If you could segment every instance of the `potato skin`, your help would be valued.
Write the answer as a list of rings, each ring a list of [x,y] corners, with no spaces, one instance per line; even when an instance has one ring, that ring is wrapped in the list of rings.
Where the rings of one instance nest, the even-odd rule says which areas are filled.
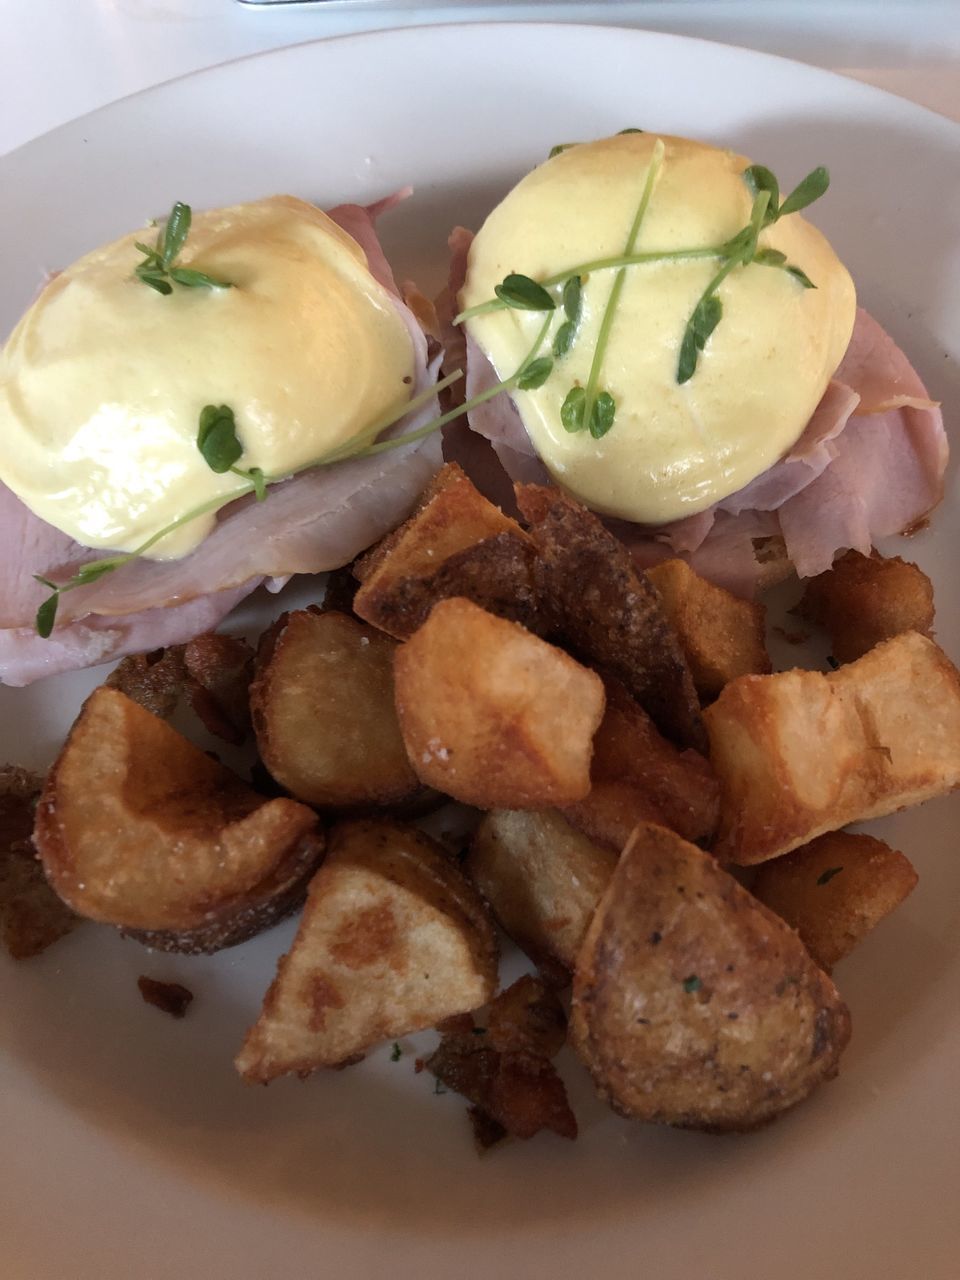
[[[850,1034],[850,1014],[827,976],[816,967],[791,928],[755,900],[709,856],[663,828],[647,824],[625,852],[595,914],[576,962],[570,1030],[571,1042],[588,1067],[600,1094],[622,1115],[649,1121],[716,1132],[750,1130],[803,1100],[821,1080],[832,1078]]]

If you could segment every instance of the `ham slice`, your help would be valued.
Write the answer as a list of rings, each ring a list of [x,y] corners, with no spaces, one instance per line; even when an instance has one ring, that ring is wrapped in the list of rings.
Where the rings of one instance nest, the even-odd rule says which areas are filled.
[[[177,561],[133,561],[91,584],[62,595],[54,636],[44,641],[34,631],[34,614],[48,591],[34,580],[35,573],[59,582],[68,579],[83,563],[107,554],[84,548],[31,513],[10,491],[0,484],[0,523],[8,550],[0,565],[0,681],[21,686],[49,673],[97,664],[137,651],[184,641],[216,624],[266,578],[273,585],[296,573],[317,573],[344,565],[404,519],[442,461],[440,439],[433,437],[371,457],[314,469],[271,487],[263,504],[247,497],[222,510],[216,528],[192,554]],[[439,356],[428,359],[427,339],[401,299],[375,233],[374,219],[406,194],[402,192],[368,208],[353,205],[337,206],[329,215],[364,247],[372,273],[396,298],[396,304],[407,325],[415,351],[416,375],[411,395],[427,390],[435,380]],[[439,412],[435,398],[391,428],[386,436],[399,436],[425,425]]]

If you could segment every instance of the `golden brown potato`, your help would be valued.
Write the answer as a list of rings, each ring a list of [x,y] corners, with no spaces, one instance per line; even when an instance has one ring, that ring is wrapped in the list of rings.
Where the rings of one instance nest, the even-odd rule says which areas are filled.
[[[635,569],[628,550],[606,529],[597,517],[558,488],[519,484],[516,489],[519,510],[529,524],[540,553],[536,566],[544,610],[574,654],[619,678],[666,736],[680,745],[705,749],[706,739],[692,677],[676,634],[665,617],[658,594],[642,572]]]
[[[692,749],[681,751],[660,735],[650,718],[618,681],[605,678],[606,706],[603,719],[594,739],[590,794],[567,814],[572,822],[593,837],[621,848],[636,822],[646,820],[662,823],[695,843],[710,838],[716,827],[719,810],[719,787],[709,761]]]
[[[928,577],[914,564],[897,557],[886,559],[874,551],[870,557],[851,550],[838,559],[830,570],[809,580],[797,611],[802,616],[825,627],[831,637],[834,656],[841,663],[854,661],[882,641],[908,631],[929,633],[934,621],[933,587]]]
[[[465,597],[494,613],[531,626],[537,617],[533,577],[534,544],[517,524],[481,495],[456,463],[448,463],[435,478],[412,518],[358,563],[355,570],[362,583],[353,600],[355,613],[398,639],[407,639],[425,621],[436,601],[451,597]]]
[[[456,598],[438,602],[426,623],[398,651],[395,662],[396,693],[400,724],[409,759],[423,782],[460,801],[483,808],[537,808],[576,801],[589,791],[592,739],[602,717],[605,693],[599,677],[519,625],[494,616],[468,601]]]
[[[250,725],[249,689],[253,674],[254,652],[246,642],[236,637],[210,632],[195,637],[182,647],[186,694],[193,710],[209,732],[232,744],[243,743]]]
[[[690,667],[697,692],[704,701],[712,701],[730,680],[745,674],[766,674],[772,670],[765,643],[765,610],[763,605],[742,599],[701,577],[682,559],[670,559],[647,571],[647,577],[657,589],[665,613],[677,634]]]
[[[61,898],[80,915],[114,925],[158,949],[205,953],[242,941],[291,911],[303,897],[306,882],[322,853],[323,841],[313,811],[289,799],[265,800],[166,724],[118,691],[102,687],[89,697],[48,777],[37,810],[34,838],[47,877]]]
[[[600,1094],[622,1114],[643,1120],[714,1131],[752,1129],[803,1100],[821,1081],[832,1077],[850,1034],[849,1014],[828,977],[815,966],[795,933],[719,867],[711,857],[660,826],[642,826],[621,859],[590,926],[576,964],[570,1025],[570,1041],[588,1066]]]
[[[508,1134],[527,1140],[544,1128],[571,1139],[577,1137],[577,1124],[567,1098],[564,1083],[549,1060],[561,1048],[565,1038],[566,1020],[558,999],[541,980],[526,975],[494,999],[486,1012],[486,1026],[479,1026],[470,1014],[442,1026],[442,1042],[424,1064],[445,1086],[473,1102],[470,1115],[479,1146],[484,1149]]]
[[[632,782],[616,779],[593,782],[589,793],[583,800],[571,805],[562,806],[558,811],[575,830],[592,841],[617,854],[621,852],[635,827],[640,823],[649,822],[668,825],[653,800]]]
[[[173,715],[183,691],[186,675],[183,662],[183,647],[178,645],[146,653],[129,655],[121,660],[104,682],[106,686],[118,690],[153,714],[165,719]]]
[[[549,955],[571,969],[591,917],[615,867],[618,855],[579,834],[555,811],[518,811],[498,810],[486,814],[476,830],[464,868],[489,903],[501,927],[536,961]]]
[[[857,947],[864,938],[911,893],[917,882],[917,874],[906,857],[871,835],[831,832],[784,856],[760,866],[750,892],[797,931],[815,961],[827,971]]]
[[[393,664],[396,643],[374,629],[340,613],[305,611],[292,612],[264,639],[251,692],[251,707],[260,756],[272,776],[297,799],[316,806],[345,807],[394,804],[409,799],[421,786],[404,750],[394,703]]]
[[[342,823],[330,833],[328,857],[310,885],[306,907],[291,949],[281,960],[257,1021],[249,1031],[235,1064],[247,1081],[265,1082],[288,1073],[306,1074],[318,1068],[338,1065],[384,1040],[409,1034],[484,1004],[496,990],[497,956],[493,928],[478,894],[436,844],[413,826],[379,820],[357,820]]]
[[[722,861],[750,864],[776,857],[828,831],[924,801],[960,786],[960,674],[930,639],[911,632],[879,644],[858,661],[829,674],[797,670],[769,676],[745,676],[731,682],[705,714],[711,741],[711,759],[721,785],[720,828],[714,851]]]
[[[1,766],[0,771],[0,941],[13,959],[26,959],[38,954],[73,928],[77,918],[47,884],[31,840],[34,821],[34,808],[42,788],[42,778],[15,766]]]

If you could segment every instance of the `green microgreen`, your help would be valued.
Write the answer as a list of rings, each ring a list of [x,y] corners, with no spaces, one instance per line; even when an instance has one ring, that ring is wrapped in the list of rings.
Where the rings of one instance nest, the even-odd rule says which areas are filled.
[[[553,361],[550,357],[544,356],[532,361],[517,379],[516,385],[519,390],[533,390],[543,386],[553,369]]]
[[[402,1056],[402,1049],[398,1042],[393,1042],[390,1058],[391,1062],[398,1062]]]
[[[590,369],[584,391],[583,420],[594,438],[601,438],[612,427],[616,408],[615,402],[609,392],[602,393],[605,397],[602,410],[594,415],[600,393],[599,380],[603,361],[618,303],[626,278],[626,268],[620,268],[615,276],[600,324]],[[624,249],[624,254],[632,254],[665,156],[665,147],[661,139],[657,139],[648,165],[643,188]]]
[[[495,287],[496,296],[508,307],[514,309],[536,311],[553,311],[557,304],[544,287],[529,277],[521,274],[511,273],[506,276],[502,282]]]
[[[825,869],[817,879],[816,883],[819,887],[827,884],[837,875],[844,870],[842,866]]]
[[[232,288],[231,283],[218,279],[198,270],[177,265],[176,261],[187,239],[192,221],[192,212],[190,206],[178,201],[174,204],[168,217],[159,232],[156,246],[151,247],[139,241],[135,242],[136,249],[144,256],[144,260],[135,269],[135,275],[142,282],[162,295],[169,296],[173,291],[173,283],[188,288]]]

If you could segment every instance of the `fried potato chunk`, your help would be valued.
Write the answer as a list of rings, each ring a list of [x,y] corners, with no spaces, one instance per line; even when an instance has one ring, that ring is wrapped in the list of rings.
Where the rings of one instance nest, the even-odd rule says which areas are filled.
[[[681,751],[660,735],[650,718],[617,680],[605,678],[606,706],[603,719],[594,739],[590,793],[579,803],[563,808],[568,821],[592,838],[621,851],[633,827],[642,821],[660,822],[694,843],[708,839],[716,828],[719,811],[719,787],[711,765],[702,755],[691,749]]]
[[[42,778],[15,766],[1,766],[0,771],[0,940],[13,959],[27,959],[40,953],[74,927],[78,919],[48,886],[31,840],[34,821],[34,808],[42,788]]]
[[[589,923],[617,863],[617,854],[580,834],[556,811],[494,811],[486,814],[477,828],[464,867],[490,905],[500,925],[535,962],[547,955],[571,969]]]
[[[517,485],[517,502],[540,551],[537,569],[544,610],[570,648],[586,662],[615,674],[646,711],[663,734],[678,744],[705,749],[706,741],[693,679],[679,641],[663,611],[658,593],[643,573],[635,569],[628,550],[606,529],[596,516],[559,489],[532,485]]]
[[[483,808],[538,808],[577,801],[589,792],[592,739],[603,715],[604,693],[600,677],[515,623],[494,616],[467,600],[454,598],[437,603],[425,624],[398,651],[395,662],[396,697],[401,730],[412,766],[423,782],[460,801]]]
[[[393,822],[359,819],[339,824],[330,835],[328,856],[310,886],[306,907],[290,952],[281,958],[275,979],[235,1061],[238,1072],[249,1082],[264,1082],[289,1073],[304,1075],[320,1067],[336,1066],[386,1039],[407,1035],[484,1004],[496,989],[497,956],[493,928],[478,894],[434,842],[416,828]]]
[[[745,676],[731,682],[705,714],[711,741],[711,759],[721,785],[720,828],[714,851],[721,860],[749,865],[775,857],[849,823],[883,815],[924,801],[960,786],[960,674],[930,639],[910,632],[878,645],[858,661],[828,674],[798,670],[767,676]]]
[[[865,937],[908,896],[917,883],[918,876],[906,856],[870,835],[837,832],[828,833],[783,857],[761,865],[751,888],[751,893],[794,928],[816,962],[827,971],[856,948]]]
[[[471,1016],[455,1019],[443,1031],[442,1043],[423,1065],[443,1084],[472,1102],[471,1119],[480,1147],[487,1147],[508,1134],[527,1140],[545,1128],[571,1139],[577,1137],[577,1123],[568,1101],[564,1084],[549,1060],[565,1041],[566,1018],[555,994],[541,981],[526,974],[498,996],[488,1007],[485,1028]]]
[[[621,859],[588,930],[576,964],[570,1025],[570,1042],[588,1066],[600,1094],[621,1114],[643,1120],[711,1131],[749,1130],[802,1101],[821,1081],[832,1077],[850,1034],[850,1016],[829,978],[816,967],[796,935],[780,918],[759,903],[708,855],[660,826],[642,826]]]
[[[519,525],[482,496],[456,463],[447,463],[431,484],[413,516],[357,564],[355,571],[361,582],[352,604],[357,615],[398,639],[406,639],[422,625],[436,601],[451,597],[467,598],[498,615],[532,626],[537,614],[533,575],[534,543]]]
[[[268,926],[297,905],[324,846],[313,811],[288,799],[266,800],[167,725],[118,691],[101,687],[89,697],[47,779],[37,810],[34,839],[48,879],[62,899],[80,915],[117,926],[157,949],[205,953],[240,941]]]
[[[875,552],[868,557],[852,549],[838,559],[831,569],[809,580],[797,611],[802,616],[825,627],[831,637],[834,656],[841,663],[853,662],[879,643],[909,630],[928,634],[934,622],[934,603],[932,583],[919,567],[898,557],[886,559]]]
[[[209,631],[196,637],[182,647],[186,691],[192,709],[210,733],[235,745],[244,741],[250,725],[249,690],[253,674],[254,651],[243,639]]]
[[[297,799],[316,806],[345,807],[394,804],[409,799],[421,786],[408,761],[394,706],[393,662],[396,642],[344,613],[304,611],[290,613],[264,638],[251,691],[251,707],[260,757],[272,776]]]
[[[682,559],[670,559],[646,571],[647,578],[657,589],[664,612],[676,632],[691,670],[696,689],[702,701],[712,701],[730,680],[745,674],[767,674],[772,668],[765,642],[765,608],[760,604],[742,599],[701,577]]]

